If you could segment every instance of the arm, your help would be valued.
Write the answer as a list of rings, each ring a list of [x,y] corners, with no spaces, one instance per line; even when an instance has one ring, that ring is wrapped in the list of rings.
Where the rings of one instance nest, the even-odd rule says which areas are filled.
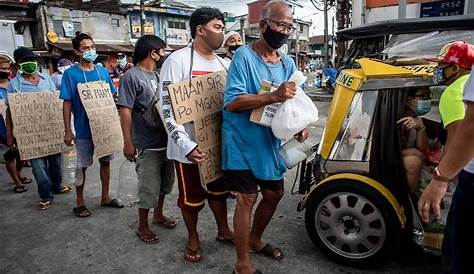
[[[446,129],[447,129],[447,138],[445,146],[443,148],[441,156],[441,158],[442,160],[446,152],[449,148],[452,141],[454,137],[458,127],[458,125],[460,122],[459,120],[448,125]]]
[[[121,107],[120,110],[120,122],[124,139],[124,145],[123,152],[125,157],[130,161],[134,161],[135,159],[136,153],[136,149],[133,143],[132,134],[132,109],[125,107]]]
[[[425,152],[428,150],[428,139],[424,125],[422,128],[417,129],[416,147],[421,151],[424,153]]]
[[[71,101],[63,101],[63,114],[64,126],[65,130],[64,141],[67,146],[71,146],[73,145],[73,141],[75,137],[73,133],[72,132],[71,125],[71,121],[72,105]]]
[[[136,158],[136,148],[133,143],[132,118],[133,109],[136,101],[137,94],[142,88],[137,80],[133,78],[128,74],[122,76],[119,87],[119,94],[118,98],[117,103],[120,107],[120,111],[119,111],[121,127],[124,139],[124,143],[123,152],[125,157],[130,161],[134,161]]]
[[[11,115],[9,106],[6,111],[6,119],[7,137],[7,144],[10,148],[14,148],[15,146],[15,139],[13,133],[13,124]]]
[[[226,106],[226,110],[233,112],[240,112],[249,111],[261,107],[274,103],[278,102],[278,101],[275,95],[271,93],[267,93],[265,94],[247,94],[238,96],[234,101]]]

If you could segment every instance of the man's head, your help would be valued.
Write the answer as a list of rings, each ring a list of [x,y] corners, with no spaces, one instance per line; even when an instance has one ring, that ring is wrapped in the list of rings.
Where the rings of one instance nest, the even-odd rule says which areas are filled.
[[[11,65],[12,65],[14,61],[13,61],[12,57],[5,52],[0,52],[0,81],[8,80],[11,70]]]
[[[140,37],[136,43],[135,47],[134,56],[134,63],[138,64],[146,60],[150,60],[155,62],[156,68],[160,68],[164,60],[165,54],[166,43],[160,38],[154,35],[145,35]]]
[[[238,32],[234,31],[229,31],[231,32],[227,32],[224,36],[224,45],[223,45],[226,50],[228,54],[232,55],[235,51],[238,48],[243,45],[242,37],[241,36]]]
[[[436,84],[440,84],[445,83],[448,85],[450,84],[462,76],[468,74],[474,61],[474,46],[466,42],[461,41],[457,41],[452,43],[446,44],[441,50],[439,55],[434,59],[428,59],[428,60],[437,62],[438,64],[437,68],[435,69],[433,79]]]
[[[17,63],[21,72],[27,74],[33,74],[37,73],[38,69],[37,55],[35,55],[31,49],[24,47],[19,47],[13,52],[15,62]]]
[[[408,95],[407,106],[416,112],[417,116],[421,116],[428,113],[431,109],[431,93],[429,89],[427,88],[419,88],[417,89],[413,89],[408,91]]]
[[[190,18],[190,23],[191,35],[195,42],[196,43],[204,43],[209,48],[214,51],[221,47],[224,39],[224,35],[223,33],[225,29],[224,21],[224,17],[221,11],[218,9],[208,7],[204,7],[198,9],[193,12]]]
[[[72,40],[72,45],[75,52],[81,59],[82,60],[88,63],[91,63],[95,61],[98,56],[96,52],[96,49],[95,44],[92,38],[89,34],[85,33],[77,32],[75,37]]]
[[[117,62],[119,67],[121,68],[125,68],[125,67],[128,63],[126,54],[124,53],[118,53],[117,56]]]
[[[67,58],[60,58],[58,62],[58,70],[60,73],[64,73],[65,70],[69,68],[73,64],[71,60]]]
[[[262,18],[260,22],[260,31],[264,40],[268,46],[275,50],[287,43],[288,39],[291,34],[295,29],[293,25],[293,14],[291,9],[289,5],[283,1],[278,0],[276,1],[271,1],[267,3],[262,12]]]

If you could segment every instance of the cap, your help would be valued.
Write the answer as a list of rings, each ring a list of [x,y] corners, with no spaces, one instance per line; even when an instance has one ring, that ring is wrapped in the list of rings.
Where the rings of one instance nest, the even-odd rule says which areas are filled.
[[[455,64],[463,68],[467,69],[471,69],[472,65],[474,61],[474,46],[466,42],[462,41],[457,41],[452,43],[446,44],[441,50],[439,54],[436,58],[426,58],[426,60],[440,63],[444,63]]]
[[[3,59],[5,59],[9,61],[7,62],[14,63],[14,61],[12,57],[5,51],[0,51],[0,62]]]
[[[35,59],[38,57],[30,48],[22,47],[18,47],[13,53],[15,62],[19,63],[24,61],[27,60]]]
[[[58,63],[58,67],[61,67],[68,66],[72,65],[72,61],[70,59],[64,58],[60,58],[62,59],[59,59]]]
[[[124,53],[118,53],[117,55],[117,59],[119,59],[126,58],[126,54]]]
[[[224,46],[229,38],[235,35],[239,35],[240,37],[240,34],[238,32],[234,31],[230,31],[228,32],[224,35],[223,46]]]

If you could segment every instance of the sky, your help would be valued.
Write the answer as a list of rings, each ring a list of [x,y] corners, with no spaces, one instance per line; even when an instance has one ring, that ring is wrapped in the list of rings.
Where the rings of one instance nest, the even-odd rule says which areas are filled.
[[[324,17],[323,12],[316,9],[309,0],[296,0],[297,3],[303,6],[303,8],[296,8],[295,17],[307,21],[312,21],[312,25],[310,28],[310,36],[317,35],[322,35],[324,32]],[[240,15],[247,14],[247,3],[253,2],[255,0],[231,0],[233,1],[225,0],[176,0],[178,1],[193,6],[209,6],[218,8],[222,11],[232,13],[236,16]],[[335,15],[334,9],[331,9],[328,13],[328,34],[332,34],[332,19]],[[122,0],[122,2],[131,3],[138,2],[135,0]],[[321,0],[318,1],[322,3]],[[337,22],[335,22],[336,26]]]

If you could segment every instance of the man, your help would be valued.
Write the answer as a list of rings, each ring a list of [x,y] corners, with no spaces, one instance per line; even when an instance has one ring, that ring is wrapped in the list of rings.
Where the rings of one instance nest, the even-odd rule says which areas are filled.
[[[124,156],[131,161],[136,161],[136,168],[138,179],[138,190],[139,224],[137,235],[144,243],[153,244],[159,241],[158,237],[148,226],[148,214],[150,209],[154,207],[153,222],[173,229],[176,225],[176,220],[165,216],[163,210],[165,195],[172,191],[175,174],[173,162],[167,159],[166,155],[167,135],[160,117],[155,107],[157,100],[157,91],[159,80],[156,71],[164,57],[166,44],[163,40],[153,35],[144,35],[136,42],[134,55],[137,66],[130,69],[121,79],[118,100],[120,111],[121,125],[124,138]]]
[[[226,62],[230,65],[232,58],[233,55],[237,49],[243,45],[242,37],[241,37],[239,33],[234,31],[230,31],[225,34],[224,39],[224,47],[226,50],[226,54],[225,58]]]
[[[93,164],[94,147],[88,118],[80,98],[77,86],[81,83],[97,81],[106,81],[109,85],[112,93],[116,93],[113,83],[106,69],[93,64],[97,56],[93,39],[87,33],[78,33],[72,41],[72,46],[75,52],[80,58],[79,64],[73,66],[64,72],[62,82],[60,93],[60,98],[64,100],[63,105],[63,113],[65,129],[64,142],[69,146],[75,144],[76,148],[78,168],[82,168],[83,184],[76,187],[77,199],[77,206],[72,210],[77,217],[89,217],[92,213],[86,208],[83,194],[87,168]],[[112,199],[109,194],[110,168],[110,163],[113,158],[113,154],[99,158],[100,168],[100,175],[102,186],[101,201],[101,205],[105,207],[123,208],[123,205],[119,203],[117,199]],[[74,125],[76,136],[74,136],[71,127],[71,112],[74,116]]]
[[[445,47],[446,53],[438,59],[439,65],[435,71],[434,78],[436,82],[440,83],[444,82],[449,85],[441,96],[439,108],[443,124],[448,131],[446,144],[443,150],[443,154],[439,166],[435,169],[432,180],[420,198],[418,205],[420,214],[425,222],[429,221],[430,208],[432,208],[437,219],[440,215],[440,202],[446,191],[449,184],[459,170],[458,183],[452,200],[452,204],[448,214],[447,225],[443,246],[444,266],[450,273],[472,273],[471,258],[466,252],[474,241],[472,234],[474,227],[474,221],[472,221],[472,213],[474,209],[473,196],[474,190],[473,186],[474,180],[474,144],[472,140],[474,129],[474,82],[472,75],[468,81],[468,74],[474,60],[474,47],[468,43],[457,41]],[[465,104],[462,99],[463,88]],[[462,165],[467,163],[462,170]]]
[[[431,97],[428,89],[413,89],[408,92],[408,97],[402,119],[398,120],[402,150],[402,157],[406,173],[407,181],[410,193],[415,193],[417,189],[419,179],[425,160],[425,153],[428,148],[428,139],[423,122],[420,116],[428,113],[431,109]]]
[[[198,213],[204,206],[204,202],[206,198],[213,213],[218,227],[217,241],[233,241],[233,234],[229,228],[227,220],[227,210],[226,199],[229,195],[225,190],[225,186],[221,179],[207,184],[208,192],[202,187],[197,163],[204,161],[204,156],[196,141],[192,123],[181,125],[176,123],[170,103],[170,97],[167,86],[180,81],[226,69],[224,60],[216,55],[215,51],[221,47],[223,42],[224,20],[223,14],[217,9],[211,8],[199,8],[191,14],[190,21],[191,35],[194,41],[191,47],[187,47],[175,52],[168,57],[161,68],[160,101],[160,108],[168,133],[168,139],[167,154],[168,158],[177,161],[176,166],[178,177],[179,196],[178,201],[188,233],[188,239],[184,255],[184,259],[190,262],[197,262],[201,260],[199,235],[197,231]]]
[[[117,66],[112,68],[110,72],[111,78],[119,78],[129,70],[129,69],[133,67],[133,64],[129,63],[127,58],[126,54],[122,53],[118,53],[117,56]]]
[[[53,192],[59,194],[69,193],[71,190],[69,187],[61,185],[62,181],[62,160],[61,153],[51,155],[31,160],[33,174],[38,186],[38,192],[40,197],[39,210],[45,210],[49,208],[53,199]],[[55,90],[54,84],[48,75],[38,73],[38,66],[37,57],[30,48],[20,47],[14,51],[14,61],[18,64],[20,71],[15,78],[10,81],[8,88],[8,93],[35,92],[51,91]],[[12,149],[16,149],[16,141],[13,132],[14,127],[10,111],[11,110],[7,109],[7,144]]]
[[[65,70],[72,66],[72,61],[66,58],[62,58],[58,60],[57,71],[51,75],[51,79],[52,79],[55,85],[57,90],[60,90],[61,88],[62,77],[64,73]]]
[[[6,153],[0,156],[4,157],[6,163],[6,168],[15,185],[14,189],[15,193],[22,193],[27,191],[27,187],[23,184],[28,184],[32,182],[32,180],[21,175],[21,171],[23,167],[23,163],[20,159],[18,151],[15,149],[8,148]],[[9,76],[11,73],[11,65],[13,64],[13,60],[11,56],[5,53],[0,52],[0,99],[7,100],[7,91],[9,83]],[[0,113],[0,146],[6,148],[7,142],[7,129],[5,123],[6,117],[3,117]]]
[[[222,129],[222,160],[226,181],[229,185],[229,190],[237,192],[237,202],[234,217],[234,231],[237,254],[237,261],[234,272],[239,274],[262,273],[252,265],[249,253],[249,248],[254,252],[276,260],[282,259],[284,255],[280,249],[262,241],[262,234],[271,219],[284,192],[283,177],[286,167],[282,158],[277,155],[282,142],[274,136],[271,129],[249,121],[251,110],[273,103],[281,102],[294,97],[296,92],[295,83],[287,81],[296,69],[293,59],[285,55],[280,55],[278,49],[287,42],[290,34],[294,31],[292,10],[284,1],[272,1],[264,7],[261,20],[259,24],[261,38],[251,45],[244,46],[234,54],[227,81],[227,85],[224,96],[224,119]],[[275,84],[279,84],[279,88],[271,93],[257,95],[263,79]],[[250,223],[252,210],[257,198],[258,186],[263,197],[256,209],[252,229],[250,233]],[[309,137],[305,129],[299,136],[299,140],[303,140]]]

